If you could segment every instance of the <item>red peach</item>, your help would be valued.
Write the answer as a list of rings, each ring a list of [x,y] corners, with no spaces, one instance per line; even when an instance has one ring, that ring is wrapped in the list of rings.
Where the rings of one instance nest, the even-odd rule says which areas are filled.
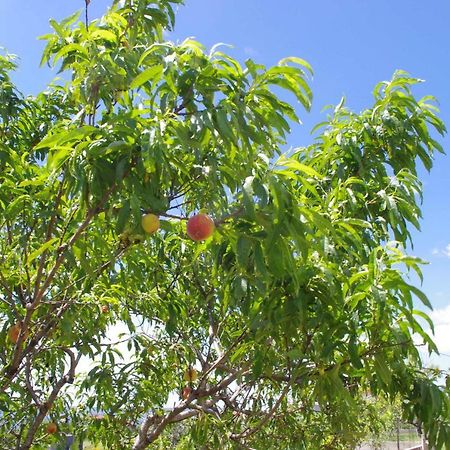
[[[215,229],[215,225],[213,219],[206,214],[201,213],[191,217],[187,223],[187,233],[190,238],[195,241],[201,241],[205,240],[210,237],[213,233]]]
[[[184,387],[182,391],[182,395],[181,395],[184,400],[186,400],[191,395],[192,391],[193,390],[189,387],[187,386],[185,387]]]
[[[56,424],[57,423],[52,422],[47,425],[46,430],[48,434],[52,434],[56,433],[58,428]]]

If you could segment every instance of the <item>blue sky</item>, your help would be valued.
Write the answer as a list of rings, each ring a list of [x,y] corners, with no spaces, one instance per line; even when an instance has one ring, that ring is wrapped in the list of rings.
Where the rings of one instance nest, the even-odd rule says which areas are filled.
[[[228,50],[241,61],[249,57],[267,66],[286,56],[300,56],[311,63],[315,72],[312,86],[315,95],[311,114],[300,113],[304,124],[293,130],[290,141],[291,146],[305,145],[311,142],[310,128],[325,117],[320,111],[325,105],[338,103],[342,95],[346,96],[348,106],[357,111],[371,105],[371,91],[378,81],[390,78],[395,69],[401,68],[427,81],[415,91],[418,96],[432,94],[439,99],[442,118],[450,128],[450,61],[448,56],[450,41],[450,28],[447,21],[450,16],[450,2],[443,0],[428,2],[421,0],[277,0],[186,0],[186,6],[179,7],[175,32],[170,35],[173,40],[194,37],[209,47],[218,42],[232,44],[235,48]],[[430,298],[436,310],[432,317],[437,321],[437,340],[442,352],[450,354],[450,199],[450,157],[438,156],[431,175],[421,171],[425,189],[422,232],[414,234],[415,245],[414,253],[430,262],[424,269],[425,279],[423,289]],[[23,92],[34,93],[43,88],[54,75],[47,70],[38,68],[43,43],[35,38],[49,31],[48,18],[60,19],[83,7],[85,0],[0,0],[0,45],[20,57],[20,68],[14,78]],[[90,17],[99,16],[109,4],[109,0],[91,0]],[[448,137],[441,141],[448,152],[450,141]]]

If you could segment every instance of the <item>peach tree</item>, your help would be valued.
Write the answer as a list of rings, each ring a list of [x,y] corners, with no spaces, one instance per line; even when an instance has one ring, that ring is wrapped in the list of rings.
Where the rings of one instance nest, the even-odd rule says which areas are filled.
[[[415,343],[421,341],[430,352],[438,351],[422,324],[431,321],[418,304],[431,308],[426,296],[408,279],[411,272],[420,275],[421,260],[406,254],[411,228],[419,228],[421,193],[417,164],[431,170],[434,153],[443,151],[435,136],[446,132],[430,97],[416,100],[410,88],[419,81],[400,71],[374,88],[374,105],[357,115],[340,103],[316,130],[312,145],[283,152],[292,123],[298,123],[297,109],[285,101],[288,95],[308,111],[312,96],[309,84],[312,69],[304,60],[290,56],[269,69],[250,60],[240,63],[216,47],[209,50],[190,38],[178,44],[165,40],[162,31],[174,27],[174,7],[182,0],[115,0],[102,19],[82,22],[77,14],[60,22],[53,21],[41,62],[57,68],[71,81],[54,83],[36,96],[22,96],[10,79],[16,63],[6,54],[0,57],[0,440],[1,448],[38,449],[64,442],[65,435],[102,443],[107,449],[181,448],[347,448],[358,440],[371,412],[363,405],[369,395],[400,399],[405,420],[420,424],[432,446],[450,448],[450,407],[448,389],[428,374]],[[210,228],[195,241],[186,234],[186,219],[199,213]]]

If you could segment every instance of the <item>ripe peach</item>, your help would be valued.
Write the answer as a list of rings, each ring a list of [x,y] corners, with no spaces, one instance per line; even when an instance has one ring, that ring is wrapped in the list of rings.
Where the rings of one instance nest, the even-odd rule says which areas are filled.
[[[11,342],[15,344],[17,342],[20,332],[20,324],[16,323],[16,324],[11,326],[8,331],[8,337]]]
[[[154,214],[149,213],[142,216],[141,224],[144,231],[150,234],[154,233],[159,229],[160,225],[160,221],[159,217]]]
[[[190,238],[195,241],[201,241],[205,240],[210,237],[213,233],[215,229],[215,224],[212,218],[206,214],[200,213],[193,216],[188,220],[187,225],[187,233]]]
[[[11,326],[8,331],[8,337],[11,342],[15,344],[18,340],[21,329],[21,325],[20,323],[16,323],[16,324]],[[25,332],[24,340],[27,338],[28,334],[28,332]]]
[[[182,390],[182,395],[181,393],[182,399],[186,400],[190,396],[192,392],[192,388],[185,386]]]
[[[56,433],[58,428],[56,423],[52,422],[48,424],[47,425],[46,430],[48,434],[52,434]]]

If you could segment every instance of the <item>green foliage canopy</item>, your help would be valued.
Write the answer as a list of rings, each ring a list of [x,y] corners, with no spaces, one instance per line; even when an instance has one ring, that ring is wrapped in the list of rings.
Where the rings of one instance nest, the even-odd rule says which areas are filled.
[[[421,423],[431,444],[450,447],[450,404],[448,389],[435,383],[423,367],[412,335],[419,335],[431,351],[438,350],[417,319],[431,320],[416,307],[417,299],[430,308],[426,295],[410,283],[404,268],[420,275],[421,260],[405,253],[411,227],[419,228],[421,185],[417,175],[417,161],[431,170],[433,153],[443,151],[433,136],[446,132],[430,96],[416,101],[410,88],[419,81],[400,71],[374,89],[374,106],[356,115],[340,104],[317,129],[314,144],[281,154],[292,123],[299,123],[295,108],[277,95],[282,88],[308,111],[313,97],[308,84],[312,69],[305,61],[291,56],[270,69],[249,60],[242,65],[215,46],[210,52],[191,38],[178,45],[163,39],[162,30],[173,26],[175,0],[115,2],[102,19],[82,24],[77,14],[59,23],[51,21],[54,32],[48,35],[42,61],[72,75],[67,85],[53,85],[35,97],[22,97],[8,77],[15,64],[8,55],[0,57],[0,442],[3,448],[43,448],[70,432],[102,443],[110,449],[144,449],[153,443],[167,449],[176,423],[186,421],[177,447],[190,449],[203,444],[218,448],[336,448],[354,442],[361,391],[401,398],[405,418]],[[185,219],[203,208],[216,220],[217,232],[204,243],[192,243],[185,234]],[[161,230],[146,237],[140,225],[143,212],[161,216]],[[107,337],[119,326],[126,328],[121,349]],[[45,434],[45,422],[58,422],[57,437]],[[194,366],[199,372],[198,380],[184,381],[184,372]],[[7,333],[15,323],[22,329],[14,344]],[[193,389],[186,400],[177,396],[185,384]],[[89,361],[89,372],[79,369]]]

